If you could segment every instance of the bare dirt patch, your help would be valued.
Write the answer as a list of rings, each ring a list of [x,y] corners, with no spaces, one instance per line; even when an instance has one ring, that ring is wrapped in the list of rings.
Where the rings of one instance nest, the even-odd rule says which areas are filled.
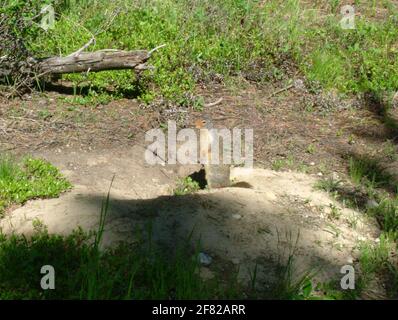
[[[271,170],[234,168],[232,175],[235,181],[249,182],[254,188],[229,188],[213,190],[203,190],[191,195],[173,196],[172,190],[178,177],[185,176],[199,168],[182,168],[177,166],[149,167],[143,162],[143,147],[135,146],[131,150],[113,149],[103,155],[96,152],[59,154],[44,152],[39,154],[59,167],[75,186],[73,190],[56,199],[30,201],[25,205],[9,213],[0,222],[1,227],[5,233],[13,232],[29,234],[33,231],[33,221],[38,219],[46,225],[50,233],[68,234],[79,226],[86,230],[96,230],[99,222],[101,203],[115,174],[115,178],[111,193],[111,201],[105,229],[104,247],[120,241],[134,241],[137,231],[151,225],[155,242],[171,250],[187,240],[192,232],[192,246],[200,239],[202,251],[211,256],[213,261],[209,268],[210,273],[226,263],[240,268],[240,278],[247,281],[254,267],[258,265],[259,278],[269,282],[270,271],[278,259],[292,250],[298,236],[298,245],[296,249],[297,274],[310,270],[317,270],[317,280],[326,281],[335,279],[343,265],[354,263],[356,256],[356,245],[358,240],[376,240],[379,231],[359,212],[342,207],[326,193],[312,189],[317,177],[304,174],[288,172],[276,172]],[[335,205],[342,213],[336,221],[329,218],[330,204]],[[357,221],[355,229],[349,225],[352,219]]]
[[[257,262],[261,267],[259,273],[265,278],[271,275],[270,268],[280,254],[287,255],[298,234],[297,263],[299,271],[318,269],[318,280],[328,281],[338,276],[341,265],[355,263],[358,240],[376,240],[379,231],[374,221],[370,221],[360,212],[345,208],[326,193],[312,189],[317,179],[333,174],[347,179],[349,157],[373,158],[390,172],[396,172],[396,131],[385,121],[385,117],[362,100],[342,101],[332,94],[326,95],[309,93],[307,89],[292,88],[271,97],[271,93],[279,90],[283,85],[260,87],[249,85],[235,92],[221,87],[203,88],[199,93],[208,103],[223,97],[222,104],[198,110],[162,105],[159,109],[156,104],[145,107],[134,100],[124,99],[97,106],[80,106],[65,102],[65,95],[50,93],[46,96],[34,95],[28,100],[3,101],[0,105],[0,149],[22,155],[28,153],[45,158],[61,169],[74,185],[74,189],[58,199],[30,202],[20,208],[10,211],[0,223],[4,230],[29,233],[33,230],[32,223],[35,218],[42,220],[53,233],[69,233],[78,226],[88,229],[97,227],[102,199],[108,190],[113,174],[115,179],[111,192],[111,206],[104,241],[105,245],[124,240],[134,240],[135,230],[151,222],[156,241],[172,249],[194,230],[192,242],[201,238],[203,251],[212,256],[214,262],[206,274],[207,278],[220,264],[224,268],[240,266],[241,277],[247,279]],[[190,174],[199,168],[173,166],[148,167],[144,162],[144,131],[167,124],[168,119],[178,120],[179,127],[193,127],[194,119],[209,115],[217,127],[254,128],[254,151],[256,170],[248,174],[236,168],[234,173],[238,179],[254,185],[253,189],[233,188],[201,192],[178,197],[172,195],[177,180]],[[340,211],[339,219],[330,219],[331,209]]]

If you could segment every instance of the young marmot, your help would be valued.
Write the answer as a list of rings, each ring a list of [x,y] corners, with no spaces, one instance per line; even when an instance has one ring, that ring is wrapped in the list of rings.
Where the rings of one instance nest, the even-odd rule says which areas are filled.
[[[212,143],[215,139],[219,139],[216,133],[212,132],[213,125],[210,119],[206,118],[195,121],[195,127],[200,130],[200,146],[199,150],[200,158],[200,162],[203,163],[207,184],[209,188],[219,188],[228,187],[231,185],[230,176],[230,164],[223,164],[222,153],[219,159],[219,164],[211,164],[212,156]]]

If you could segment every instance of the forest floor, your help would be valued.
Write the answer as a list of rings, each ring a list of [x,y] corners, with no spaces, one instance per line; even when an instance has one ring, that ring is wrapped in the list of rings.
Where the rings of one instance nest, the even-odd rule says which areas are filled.
[[[207,103],[223,98],[222,102],[216,106],[195,110],[180,109],[165,105],[144,106],[134,100],[124,99],[113,101],[106,105],[82,106],[71,103],[65,93],[49,92],[0,103],[0,150],[18,155],[30,154],[47,160],[59,168],[75,187],[57,199],[33,200],[21,207],[11,206],[0,223],[5,232],[29,233],[33,230],[32,221],[39,219],[54,233],[67,234],[79,226],[89,229],[97,228],[102,199],[115,175],[111,193],[111,206],[104,239],[105,246],[118,241],[132,241],[135,228],[152,221],[155,240],[171,249],[195,230],[193,240],[201,239],[203,250],[214,259],[211,267],[201,269],[204,278],[214,277],[213,273],[240,266],[242,280],[249,281],[252,270],[258,265],[258,278],[266,282],[271,275],[269,268],[281,258],[285,259],[294,252],[297,262],[297,276],[308,270],[317,270],[316,280],[321,284],[338,280],[341,267],[347,264],[357,264],[359,259],[358,245],[363,241],[378,242],[380,233],[377,221],[364,214],[372,198],[363,187],[353,184],[350,177],[352,163],[372,161],[380,172],[397,173],[396,142],[397,137],[392,114],[386,124],[386,115],[365,101],[344,101],[331,94],[326,95],[310,93],[304,87],[292,88],[272,96],[280,87],[273,86],[261,87],[248,83],[246,87],[235,91],[214,85],[211,89],[203,87],[197,92]],[[203,191],[176,197],[173,192],[180,180],[200,169],[196,166],[169,165],[152,167],[144,162],[145,141],[144,132],[167,125],[168,120],[176,120],[180,128],[194,127],[194,121],[208,115],[217,127],[238,128],[252,128],[254,132],[255,171],[249,172],[237,167],[233,172],[238,181],[250,182],[252,189],[231,188]],[[340,180],[339,198],[333,193],[315,189],[318,182],[328,179]],[[386,297],[385,284],[377,281],[368,295],[372,298]],[[382,185],[383,192],[394,193],[393,184]]]

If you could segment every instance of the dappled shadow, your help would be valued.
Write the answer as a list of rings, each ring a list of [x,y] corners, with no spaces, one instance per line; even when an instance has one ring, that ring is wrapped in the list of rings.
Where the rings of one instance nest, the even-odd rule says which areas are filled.
[[[50,91],[66,95],[72,95],[74,96],[79,95],[85,97],[91,94],[91,92],[102,93],[110,95],[118,95],[128,99],[134,99],[142,95],[145,90],[143,83],[136,79],[129,88],[122,88],[112,89],[105,87],[101,86],[93,85],[88,82],[84,82],[87,84],[77,86],[73,86],[73,84],[69,82],[65,81],[60,82],[55,79],[52,81],[42,81],[37,87],[38,90],[43,91]]]
[[[366,93],[364,96],[364,100],[365,106],[368,110],[374,113],[380,121],[384,124],[385,130],[385,137],[379,137],[384,139],[382,140],[390,139],[397,143],[398,141],[398,121],[392,117],[389,111],[390,107],[386,101],[372,93]]]
[[[178,246],[185,243],[188,239],[193,247],[200,241],[202,250],[212,256],[215,264],[238,260],[243,279],[249,280],[250,273],[258,262],[263,259],[267,264],[258,267],[259,277],[264,282],[271,281],[274,275],[269,271],[279,263],[280,256],[286,255],[286,250],[293,245],[289,240],[281,240],[281,235],[290,233],[297,234],[300,228],[295,222],[279,218],[279,214],[274,212],[267,212],[266,208],[261,212],[244,212],[242,198],[230,197],[217,194],[194,194],[178,196],[163,196],[152,199],[129,199],[111,198],[106,220],[104,240],[106,244],[124,240],[134,241],[137,230],[150,230],[151,238],[166,252],[173,253]],[[305,271],[318,269],[320,278],[330,280],[339,273],[339,267],[329,249],[327,252],[314,244],[313,225],[304,232],[300,232],[299,246],[296,259],[300,261],[297,270],[297,275]],[[97,208],[104,198],[100,195],[86,195],[80,199]],[[242,218],[234,218],[238,213],[246,216]]]
[[[381,160],[376,157],[371,157],[367,155],[359,154],[352,152],[350,154],[346,155],[348,162],[349,171],[352,171],[351,174],[357,174],[366,180],[362,182],[368,183],[374,188],[382,189],[388,192],[393,194],[397,192],[397,181],[395,177],[388,171],[386,166]]]
[[[362,191],[352,187],[339,185],[339,186],[334,189],[333,191],[337,193],[337,200],[342,204],[347,207],[358,209],[362,211],[366,211],[368,202],[369,201],[371,200],[368,194]]]

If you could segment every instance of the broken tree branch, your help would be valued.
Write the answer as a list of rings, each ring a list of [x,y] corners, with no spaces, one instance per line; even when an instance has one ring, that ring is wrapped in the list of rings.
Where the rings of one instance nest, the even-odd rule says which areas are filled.
[[[65,57],[53,57],[41,60],[38,64],[38,69],[40,73],[51,74],[76,73],[89,71],[94,72],[107,70],[128,69],[133,69],[137,72],[148,69],[152,68],[146,65],[146,61],[150,58],[153,53],[161,48],[167,46],[164,44],[156,47],[149,51],[144,50],[128,51],[110,49],[106,49],[93,52],[83,52],[96,38],[92,38],[88,43],[74,53]]]
[[[75,57],[77,56],[85,50],[92,44],[95,43],[96,40],[94,36],[93,36],[86,44],[76,51],[67,56],[68,57]]]
[[[146,50],[127,51],[119,50],[114,51],[102,50],[86,53],[82,52],[77,55],[73,55],[64,57],[53,57],[42,60],[38,64],[39,73],[56,74],[88,72],[86,71],[94,72],[106,70],[129,69],[135,69],[140,70],[150,56]]]
[[[167,44],[163,44],[161,45],[160,45],[154,48],[148,52],[148,54],[150,57],[153,53],[161,48],[165,47],[166,45]]]
[[[273,97],[274,96],[279,94],[285,91],[287,91],[293,88],[294,87],[293,83],[292,85],[289,85],[285,87],[274,92],[268,96],[268,99]]]

